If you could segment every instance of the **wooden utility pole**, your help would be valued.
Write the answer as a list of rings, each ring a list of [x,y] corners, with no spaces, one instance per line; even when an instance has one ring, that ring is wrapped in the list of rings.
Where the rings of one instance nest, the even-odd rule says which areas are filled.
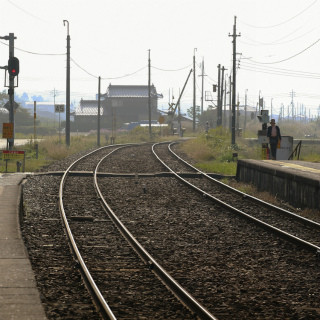
[[[201,73],[202,81],[201,97],[201,114],[203,114],[203,104],[204,96],[203,98],[204,88],[204,58],[202,61],[202,75]]]
[[[247,95],[248,89],[246,89],[245,94],[245,104],[244,111],[245,115],[244,122],[244,133],[246,130],[247,114]]]
[[[223,99],[225,87],[224,86],[224,71],[226,70],[224,66],[222,68],[221,82],[221,86],[220,103],[220,113],[219,117],[220,121],[220,126],[222,126],[222,121],[223,115],[222,117],[223,113],[222,111],[223,107]]]
[[[151,67],[150,52],[150,48],[148,51],[148,103],[149,121],[149,132],[150,140],[152,137],[151,120]]]
[[[227,126],[226,121],[227,123],[226,112],[226,108],[227,92],[227,82],[225,79],[224,86],[225,90],[224,91],[224,104],[223,119],[223,127],[226,128]]]
[[[221,124],[220,119],[220,110],[221,104],[220,106],[221,98],[221,66],[220,64],[217,66],[218,70],[218,77],[217,100],[217,126],[218,128]]]
[[[195,53],[197,49],[195,48],[194,47],[193,64],[193,132],[195,132],[196,126],[196,78],[195,61]]]
[[[229,79],[229,127],[231,133],[232,131],[232,79],[230,74]]]
[[[241,36],[236,34],[236,15],[234,18],[233,34],[232,35],[228,34],[234,39],[232,40],[233,46],[233,64],[232,77],[233,81],[232,86],[233,86],[232,91],[232,133],[231,144],[234,145],[235,143],[235,134],[236,114],[236,110],[235,112],[236,104],[236,40],[237,36]]]
[[[99,75],[98,82],[98,114],[97,121],[98,119],[97,128],[97,146],[100,147],[100,106],[101,102],[100,104],[101,98],[101,78]]]
[[[67,61],[66,80],[66,131],[66,145],[70,147],[70,41],[69,28],[69,24],[68,20],[63,20],[64,24],[67,23]]]
[[[36,144],[36,101],[34,101],[34,144]]]

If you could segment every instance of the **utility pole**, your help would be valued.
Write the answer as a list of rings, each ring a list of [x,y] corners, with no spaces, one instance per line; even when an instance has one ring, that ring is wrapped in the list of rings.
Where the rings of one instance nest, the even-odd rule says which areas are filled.
[[[149,122],[149,132],[150,140],[152,137],[151,120],[151,67],[150,52],[150,48],[148,51],[148,104]]]
[[[66,145],[70,147],[70,41],[69,28],[69,24],[68,20],[63,20],[64,26],[66,22],[67,24],[67,62],[66,81]]]
[[[229,127],[231,133],[232,131],[232,83],[231,74],[229,77]]]
[[[53,115],[54,125],[54,130],[56,126],[55,123],[55,101],[56,103],[55,99],[57,95],[58,96],[60,94],[59,91],[57,91],[54,87],[54,91],[53,89],[50,93],[50,95],[52,95],[54,99],[54,109],[53,113],[54,117]]]
[[[236,129],[239,134],[239,122],[240,114],[239,107],[240,103],[239,98],[239,94],[238,92],[237,107],[237,111],[236,116],[237,114],[236,119]]]
[[[224,66],[222,67],[221,84],[221,88],[220,101],[221,99],[220,104],[220,114],[219,118],[220,122],[220,126],[222,126],[222,113],[223,103],[224,89],[225,91],[224,84],[224,71],[226,70]]]
[[[201,74],[202,79],[202,83],[201,96],[201,114],[203,114],[203,100],[204,96],[203,98],[204,88],[204,58],[202,61],[202,76]]]
[[[246,130],[247,115],[247,95],[248,89],[246,89],[245,94],[245,111],[244,126],[244,133]]]
[[[234,145],[235,143],[235,120],[236,114],[235,116],[236,98],[236,38],[241,35],[240,34],[238,35],[236,33],[236,15],[234,18],[233,34],[232,35],[228,34],[234,39],[232,40],[233,46],[233,68],[232,72],[233,76],[232,77],[233,81],[232,86],[233,86],[232,91],[232,135],[231,144]]]
[[[224,105],[223,120],[223,125],[225,129],[227,127],[226,122],[227,118],[226,120],[226,108],[227,92],[227,82],[225,78],[224,88],[225,86],[224,95]]]
[[[218,81],[217,104],[217,126],[218,128],[221,124],[220,117],[220,112],[221,104],[220,106],[221,98],[221,66],[220,64],[217,66],[218,70]]]
[[[34,101],[34,144],[36,144],[36,101]]]
[[[261,107],[261,97],[260,96],[261,92],[259,89],[259,96],[258,100],[259,99],[258,103],[258,107],[259,109],[258,110],[260,115]]]
[[[97,121],[98,119],[97,128],[97,146],[100,147],[100,107],[101,93],[101,89],[100,91],[101,85],[101,78],[99,75],[98,82],[98,114]]]
[[[295,92],[292,90],[290,94],[291,94],[291,100],[292,114],[292,118],[293,122],[295,120],[294,111],[294,100]]]
[[[197,49],[198,48],[194,48],[193,63],[193,132],[195,132],[196,126],[196,78],[195,61],[195,53]]]

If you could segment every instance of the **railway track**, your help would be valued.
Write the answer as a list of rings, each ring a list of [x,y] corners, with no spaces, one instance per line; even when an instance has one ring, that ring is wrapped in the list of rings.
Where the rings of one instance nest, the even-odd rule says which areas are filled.
[[[97,182],[97,172],[100,163],[104,158],[98,163],[94,171],[94,186],[97,190],[109,214],[107,217],[104,210],[97,208],[98,198],[90,197],[90,206],[87,205],[88,199],[84,201],[77,200],[76,207],[66,204],[71,201],[63,201],[64,197],[72,198],[76,189],[78,194],[79,186],[83,185],[82,178],[69,176],[71,169],[79,167],[79,161],[82,168],[86,168],[96,162],[89,154],[83,157],[69,167],[61,180],[59,195],[60,201],[60,209],[67,234],[73,251],[79,264],[83,278],[104,318],[109,319],[123,318],[128,319],[140,318],[165,319],[192,319],[196,316],[202,319],[216,319],[179,285],[135,239],[112,211],[103,198]],[[82,225],[89,222],[98,223],[94,228]],[[102,157],[100,150],[94,152],[94,159]],[[173,295],[169,293],[167,287],[181,300],[180,304]],[[108,153],[105,157],[122,148],[118,147]],[[87,196],[90,183],[85,183]],[[142,260],[138,259],[133,249],[138,253]],[[89,209],[92,215],[84,215]],[[154,276],[152,272],[163,282],[165,286]],[[104,147],[101,152],[105,152]],[[125,241],[121,234],[125,236]],[[72,215],[76,212],[77,216]]]
[[[315,254],[268,232],[231,213],[223,205],[214,203],[202,194],[196,193],[179,181],[153,156],[150,144],[130,146],[119,149],[115,146],[104,152],[110,155],[101,163],[95,177],[99,185],[100,197],[104,197],[109,207],[117,216],[136,239],[198,303],[219,319],[272,319],[295,318],[317,319],[319,315],[319,261]],[[195,315],[177,301],[175,296],[167,290],[149,270],[155,264],[142,262],[122,238],[117,238],[118,231],[97,202],[93,186],[93,168],[102,155],[100,154],[97,159],[87,158],[87,163],[78,167],[74,166],[64,187],[64,199],[67,218],[76,238],[80,251],[84,253],[86,263],[101,292],[117,319],[192,319]],[[167,163],[172,158],[162,151]],[[191,169],[177,169],[194,174]],[[88,171],[83,177],[79,171]],[[189,180],[205,180],[193,177]]]
[[[172,148],[173,144],[159,144],[154,147],[154,151],[159,160],[163,157],[167,160],[162,163],[185,183],[193,187],[204,196],[208,196],[213,200],[223,205],[231,210],[235,213],[265,228],[320,255],[320,224],[314,221],[305,218],[239,191],[211,177],[207,174],[199,170],[184,160],[175,153]],[[194,172],[199,173],[199,178],[184,178],[176,172]]]

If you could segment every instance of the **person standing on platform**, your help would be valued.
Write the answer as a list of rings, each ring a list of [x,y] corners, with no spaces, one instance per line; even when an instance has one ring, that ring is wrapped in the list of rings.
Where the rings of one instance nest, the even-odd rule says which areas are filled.
[[[270,146],[272,160],[276,160],[276,156],[277,148],[279,141],[281,141],[281,137],[280,128],[277,126],[276,125],[275,119],[271,119],[270,124],[272,125],[268,127],[267,132],[267,137],[269,138],[269,142]]]

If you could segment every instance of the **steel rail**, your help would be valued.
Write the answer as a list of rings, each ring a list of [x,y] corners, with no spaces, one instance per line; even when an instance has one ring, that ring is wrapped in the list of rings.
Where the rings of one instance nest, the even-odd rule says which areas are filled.
[[[96,167],[94,174],[94,182],[96,190],[104,208],[109,216],[125,238],[141,258],[144,262],[149,267],[151,271],[155,273],[177,298],[193,312],[202,319],[215,320],[218,319],[214,316],[207,310],[190,294],[168,273],[165,270],[146,250],[129,231],[116,215],[111,208],[104,198],[98,184],[97,177],[99,167],[106,157],[118,150],[116,149],[109,154],[102,158]]]
[[[169,151],[180,161],[208,179],[214,182],[224,188],[230,191],[242,196],[244,198],[248,198],[253,201],[266,207],[274,210],[281,213],[294,218],[298,220],[302,223],[306,225],[309,225],[320,230],[320,223],[311,220],[289,211],[264,201],[260,199],[240,191],[216,179],[215,179],[204,172],[193,166],[178,155],[171,149],[171,145],[178,143],[179,142],[173,142],[168,145],[168,147]]]
[[[107,148],[112,146],[108,146],[106,147],[102,147],[91,152],[81,157],[71,164],[64,173],[61,180],[59,190],[59,207],[62,220],[67,233],[67,236],[73,252],[77,260],[76,260],[80,266],[81,272],[87,286],[87,287],[93,295],[94,299],[99,311],[104,318],[104,319],[117,320],[109,306],[103,297],[100,291],[92,277],[78,249],[68,222],[64,208],[63,201],[63,191],[66,180],[71,170],[78,162],[91,155],[103,149]],[[115,145],[111,145],[114,147]]]
[[[306,249],[311,251],[317,254],[320,254],[320,247],[313,244],[304,240],[294,236],[282,230],[253,217],[246,213],[240,210],[235,208],[210,194],[197,187],[183,178],[177,173],[170,168],[169,166],[164,163],[156,153],[154,149],[155,145],[165,144],[165,142],[161,142],[163,143],[158,143],[153,145],[152,150],[156,158],[171,172],[180,180],[204,196],[210,199],[228,209],[232,211],[252,222],[259,225],[265,229],[274,233],[285,239],[289,240],[294,243],[305,248]]]

